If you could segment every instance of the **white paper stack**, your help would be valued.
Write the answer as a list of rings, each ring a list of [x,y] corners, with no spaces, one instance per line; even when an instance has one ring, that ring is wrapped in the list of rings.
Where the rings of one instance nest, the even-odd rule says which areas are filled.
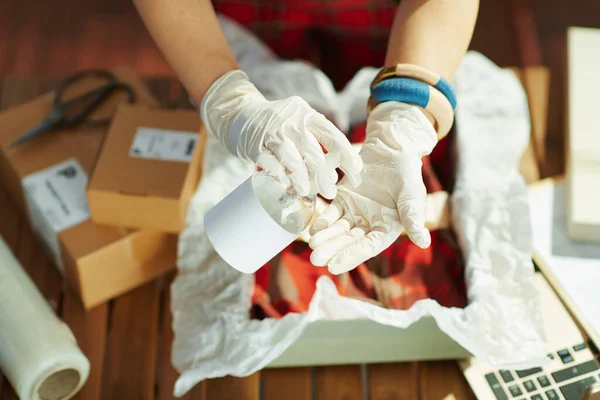
[[[571,239],[578,240],[600,242],[600,75],[600,30],[588,28],[569,28],[567,40],[568,56],[567,130],[568,134],[566,177],[568,195],[567,202],[567,221],[568,234]]]
[[[529,195],[534,246],[534,259],[547,278],[571,311],[575,314],[577,320],[587,334],[596,344],[600,346],[600,296],[598,296],[598,282],[600,282],[600,244],[575,241],[569,238],[567,234],[566,202],[567,194],[565,183],[559,179],[548,179],[532,185]]]

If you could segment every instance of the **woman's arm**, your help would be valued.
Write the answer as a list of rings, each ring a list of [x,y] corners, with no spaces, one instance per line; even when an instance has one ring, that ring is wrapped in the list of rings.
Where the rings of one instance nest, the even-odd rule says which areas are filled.
[[[385,66],[390,66],[401,63],[415,64],[436,72],[451,82],[471,40],[479,7],[479,0],[402,0],[397,12],[392,29],[387,51]]]
[[[214,81],[227,72],[238,68],[237,64],[219,25],[213,6],[209,0],[132,0],[152,37],[194,101],[199,105],[205,93]]]
[[[479,8],[479,0],[402,0],[395,17],[389,41],[385,63],[386,67],[401,63],[415,64],[435,72],[451,82],[461,61],[467,50],[471,40]],[[433,116],[428,112],[423,110],[430,122],[435,123]]]

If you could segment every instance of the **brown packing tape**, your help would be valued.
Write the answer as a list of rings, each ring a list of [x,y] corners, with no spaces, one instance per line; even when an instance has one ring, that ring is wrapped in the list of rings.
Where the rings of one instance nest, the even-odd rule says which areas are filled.
[[[89,219],[62,231],[58,234],[67,282],[80,296],[87,309],[144,283],[174,266],[176,258],[176,236],[163,233],[128,230],[114,227],[96,225]],[[6,145],[39,123],[48,113],[52,105],[53,93],[47,93],[28,102],[0,113],[0,146],[0,182],[23,212],[27,212],[21,180],[29,175],[74,157],[88,174],[93,170],[107,128],[78,127],[71,129],[58,129],[33,139],[15,148],[7,148]],[[113,70],[119,80],[128,84],[135,90],[137,102],[149,107],[157,107],[158,103],[143,82],[131,69],[125,67]],[[107,101],[93,116],[105,115],[111,107],[115,108],[120,98]],[[85,81],[73,90],[81,93],[94,87],[98,82]]]

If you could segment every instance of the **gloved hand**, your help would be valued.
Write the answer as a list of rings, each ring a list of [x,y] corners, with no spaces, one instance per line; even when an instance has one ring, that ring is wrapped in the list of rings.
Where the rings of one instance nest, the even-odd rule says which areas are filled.
[[[312,249],[311,262],[317,266],[328,266],[331,273],[339,274],[350,270],[386,249],[406,230],[408,236],[418,247],[427,248],[432,241],[429,232],[425,227],[426,190],[422,177],[422,157],[429,155],[437,143],[437,135],[432,125],[420,109],[414,106],[396,102],[385,102],[374,108],[367,121],[367,137],[359,153],[364,165],[360,185],[353,185],[351,181],[343,179],[338,187],[338,195],[328,208],[321,214],[311,227],[309,245]]]
[[[355,184],[359,184],[362,161],[344,134],[322,115],[310,107],[306,101],[297,96],[275,101],[268,101],[248,79],[247,75],[239,69],[225,74],[210,86],[200,105],[201,118],[208,132],[213,135],[233,154],[244,161],[256,163],[260,167],[277,178],[286,186],[292,185],[296,192],[302,196],[319,193],[325,198],[332,199],[336,196],[337,173],[335,169],[339,167]],[[326,155],[321,147],[328,151]]]

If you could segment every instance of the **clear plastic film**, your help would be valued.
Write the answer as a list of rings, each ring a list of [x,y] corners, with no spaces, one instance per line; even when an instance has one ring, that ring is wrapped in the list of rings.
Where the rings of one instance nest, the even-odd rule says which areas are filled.
[[[75,338],[67,325],[60,320],[23,269],[4,241],[0,237],[0,367],[21,400],[66,400],[74,396],[87,380],[90,367],[88,360],[78,347]]]

